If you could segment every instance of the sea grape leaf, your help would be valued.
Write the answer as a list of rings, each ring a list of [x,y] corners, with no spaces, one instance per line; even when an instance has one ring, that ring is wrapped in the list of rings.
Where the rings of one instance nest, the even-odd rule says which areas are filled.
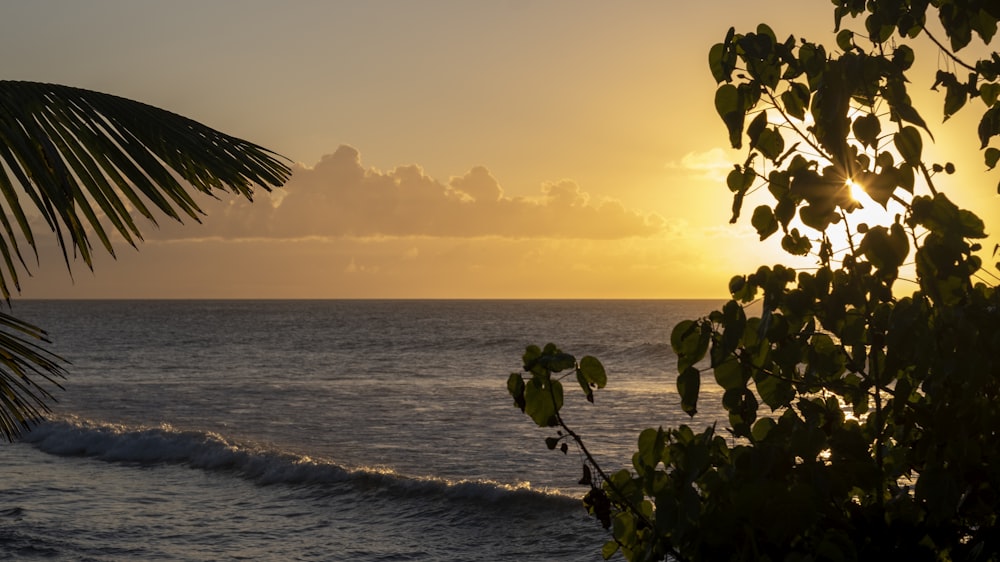
[[[715,97],[715,107],[727,128],[732,147],[738,149],[742,148],[742,136],[745,114],[743,94],[737,87],[731,84],[724,84],[718,88]]]
[[[991,170],[995,168],[997,164],[1000,159],[1000,149],[991,147],[986,149],[984,156],[985,163],[988,169]]]
[[[913,106],[909,102],[907,97],[900,100],[887,99],[890,103],[892,109],[900,120],[912,123],[920,127],[929,132],[926,123]]]
[[[647,428],[640,433],[638,440],[638,447],[636,452],[633,456],[633,465],[639,470],[647,469],[651,470],[663,459],[663,455],[665,444],[665,434],[662,427],[657,429]]]
[[[760,205],[755,209],[751,219],[751,223],[756,229],[761,241],[778,231],[778,223],[771,208],[767,205]]]
[[[766,111],[761,111],[751,122],[746,129],[746,133],[750,143],[750,148],[752,149],[757,146],[760,136],[767,126],[767,115]]]
[[[782,93],[781,100],[784,105],[785,112],[801,121],[805,119],[805,111],[809,104],[810,98],[810,92],[807,85],[797,82],[793,82],[789,84],[789,89]]]
[[[768,44],[773,45],[777,42],[776,35],[770,26],[766,24],[762,23],[757,25],[756,32],[758,36],[764,36],[769,39]]]
[[[675,325],[671,334],[671,345],[675,353],[679,355],[685,350],[685,342],[695,330],[697,323],[693,320],[683,320]]]
[[[987,236],[985,230],[985,224],[982,219],[972,212],[964,209],[960,209],[959,214],[959,221],[962,227],[961,231],[964,236],[970,238],[984,238]]]
[[[787,171],[779,170],[772,170],[768,175],[767,189],[779,201],[787,197],[790,189],[790,175]]]
[[[968,99],[968,94],[964,84],[961,84],[957,83],[947,85],[944,109],[944,120],[948,119],[963,107]]]
[[[525,413],[529,415],[535,423],[541,427],[550,427],[556,425],[556,416],[563,404],[563,389],[561,383],[546,376],[534,376],[526,383],[525,392]]]
[[[912,48],[906,45],[898,45],[893,53],[892,61],[900,70],[905,71],[909,69],[915,61],[915,53]]]
[[[678,392],[681,398],[681,407],[684,412],[693,417],[697,412],[697,402],[700,389],[700,373],[695,367],[688,367],[680,372],[676,381]]]
[[[914,170],[917,166],[913,166],[903,163],[894,172],[893,176],[897,184],[908,192],[913,194],[914,188]]]
[[[989,44],[997,31],[997,24],[998,12],[994,4],[991,11],[989,8],[984,8],[970,18],[971,28],[976,31],[980,38],[985,44]]]
[[[980,86],[979,93],[985,105],[990,106],[994,105],[1000,95],[1000,83],[987,83]]]
[[[910,125],[902,128],[900,132],[894,135],[894,143],[900,154],[907,163],[914,166],[918,166],[921,162],[922,146],[922,139],[918,130]]]
[[[946,121],[962,107],[964,106],[968,98],[968,89],[965,84],[961,83],[953,73],[942,70],[938,70],[935,81],[931,88],[933,90],[937,90],[937,85],[944,85],[946,89],[946,95],[944,107],[944,120]]]
[[[821,333],[815,334],[810,338],[809,344],[808,355],[810,368],[822,377],[827,377],[838,375],[844,369],[845,358],[839,347],[834,342],[830,336]]]
[[[991,138],[1000,133],[1000,103],[994,103],[990,109],[985,112],[980,122],[978,129],[978,135],[981,142],[981,149],[986,148]]]
[[[914,198],[912,205],[912,219],[915,223],[920,224],[932,231],[950,231],[967,238],[982,238],[986,236],[984,223],[979,217],[970,211],[964,209],[960,209],[941,192],[932,197],[922,196]]]
[[[902,265],[909,253],[909,243],[901,225],[894,223],[891,231],[882,226],[873,227],[867,232],[861,242],[859,249],[875,267],[881,270],[895,270]]]
[[[725,390],[729,390],[744,387],[746,381],[743,375],[743,370],[741,365],[736,359],[732,359],[723,362],[714,368],[714,375],[717,383]]]
[[[724,42],[713,45],[709,52],[709,65],[711,72],[717,83],[728,82],[731,80],[731,75],[737,63],[737,55],[736,50],[732,48],[735,35],[735,28],[730,27],[726,36]]]
[[[813,43],[806,42],[801,45],[799,52],[799,61],[805,71],[810,91],[814,91],[818,88],[827,69],[827,54],[824,47]]]
[[[789,402],[794,396],[794,392],[792,388],[791,383],[771,374],[764,374],[755,381],[757,390],[763,402],[774,411],[780,407],[787,406]]]
[[[729,413],[729,420],[733,427],[734,433],[739,436],[744,436],[749,434],[751,425],[756,420],[758,405],[756,398],[750,390],[745,388],[737,388],[726,391],[723,396],[723,405]]]
[[[878,137],[881,132],[881,124],[879,118],[874,113],[869,113],[856,118],[853,123],[852,128],[855,136],[864,146],[868,147],[877,146],[878,142]]]
[[[536,359],[541,356],[542,352],[541,348],[536,345],[528,345],[522,357],[523,363],[526,369],[530,369],[529,365],[533,364]]]
[[[747,70],[751,77],[769,89],[776,88],[780,79],[780,64],[774,53],[777,42],[773,32],[768,28],[763,32],[759,26],[757,34],[752,33],[745,35],[739,42],[739,46],[744,50],[743,59],[747,64]]]
[[[743,308],[734,300],[730,300],[724,305],[722,318],[723,330],[721,340],[712,348],[712,363],[713,367],[725,361],[732,352],[737,348],[745,330],[747,321]]]
[[[691,320],[686,320],[677,324],[673,329],[671,335],[671,345],[673,350],[678,357],[678,371],[682,372],[702,359],[707,352],[710,339],[710,332],[702,327],[699,323]]]
[[[508,379],[507,387],[510,394],[514,400],[516,406],[523,412],[525,409],[525,400],[524,396],[525,390],[525,384],[522,376],[518,373],[511,373]]]
[[[727,175],[727,185],[732,192],[738,192],[745,191],[752,186],[755,176],[752,168],[748,168],[744,170],[737,166],[736,168]]]
[[[764,417],[760,419],[752,425],[751,435],[755,441],[760,441],[764,440],[773,428],[777,425],[773,419]]]
[[[731,278],[729,285],[729,289],[732,294],[734,300],[745,303],[751,302],[755,298],[759,287],[752,279],[742,275],[738,275]]]
[[[574,356],[569,354],[559,353],[548,357],[548,361],[545,362],[547,368],[554,373],[573,368],[576,364]]]
[[[600,389],[605,387],[607,382],[607,375],[604,366],[597,358],[588,355],[583,357],[580,362],[578,371],[588,383],[595,386]]]
[[[812,243],[809,238],[801,235],[797,228],[793,228],[790,233],[785,235],[782,239],[781,244],[784,250],[793,255],[807,255],[812,248]]]
[[[875,159],[875,166],[885,169],[894,167],[895,163],[894,157],[891,153],[887,151],[883,151],[878,154]]]
[[[717,83],[728,81],[730,75],[727,70],[727,66],[725,62],[726,45],[722,43],[717,43],[710,48],[709,55],[709,65],[711,72]]]
[[[787,228],[787,227],[795,215],[797,203],[789,196],[783,196],[778,201],[774,208],[774,213],[775,217],[783,227]]]
[[[735,224],[740,215],[743,201],[747,190],[751,187],[756,176],[756,172],[752,167],[748,166],[742,169],[738,166],[727,175],[727,185],[734,194],[730,223]]]
[[[558,372],[576,367],[576,360],[574,356],[563,352],[553,343],[548,343],[542,350],[534,345],[528,346],[523,357],[525,370],[529,371],[535,375],[542,375],[552,372]]]
[[[854,32],[848,29],[842,29],[836,36],[836,41],[839,48],[844,51],[850,51],[854,46],[853,40]]]
[[[757,143],[756,147],[764,157],[774,161],[779,159],[784,149],[784,138],[776,128],[765,128],[758,137]]]
[[[613,521],[613,536],[620,541],[626,544],[635,540],[634,537],[636,530],[636,523],[635,516],[632,512],[626,511],[621,511],[614,516]]]

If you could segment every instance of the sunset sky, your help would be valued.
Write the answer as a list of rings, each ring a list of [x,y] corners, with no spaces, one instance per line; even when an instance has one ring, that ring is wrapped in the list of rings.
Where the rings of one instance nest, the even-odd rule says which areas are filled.
[[[782,37],[792,34],[834,46],[832,8],[827,0],[659,2],[535,1],[189,1],[37,1],[4,3],[0,20],[0,65],[5,79],[52,82],[107,92],[153,104],[263,145],[287,157],[296,171],[285,188],[252,203],[206,200],[204,224],[150,226],[137,252],[121,246],[118,261],[102,256],[93,274],[79,262],[70,276],[51,247],[24,283],[23,298],[713,298],[725,296],[728,277],[784,259],[772,246],[759,243],[748,222],[728,225],[730,198],[722,178],[741,154],[726,150],[726,133],[712,106],[715,86],[707,67],[707,53],[731,25],[744,32],[765,21]],[[941,127],[939,96],[921,109],[934,128],[938,148],[959,166],[963,186],[955,197],[997,225],[996,175],[983,175],[971,112]],[[932,74],[939,61],[933,51],[917,51]],[[912,86],[914,96],[923,96],[934,74]]]

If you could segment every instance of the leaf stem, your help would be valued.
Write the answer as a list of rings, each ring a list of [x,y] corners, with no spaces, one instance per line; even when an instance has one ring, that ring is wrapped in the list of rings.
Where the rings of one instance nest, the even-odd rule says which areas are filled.
[[[921,30],[940,50],[944,52],[947,57],[960,66],[970,71],[978,73],[978,70],[974,67],[966,63],[962,60],[950,49],[944,46],[930,31],[926,26],[921,25]]]
[[[624,493],[611,479],[603,469],[585,445],[581,437],[566,424],[557,408],[555,415],[556,422],[575,442],[577,446],[597,473],[600,479],[610,487],[620,500],[614,502],[622,505],[631,513],[651,529],[655,529],[655,525],[643,514],[641,510],[628,501]],[[682,562],[686,561],[671,545],[665,545],[668,554],[676,560]],[[550,395],[555,407],[556,403],[554,392],[549,384]]]

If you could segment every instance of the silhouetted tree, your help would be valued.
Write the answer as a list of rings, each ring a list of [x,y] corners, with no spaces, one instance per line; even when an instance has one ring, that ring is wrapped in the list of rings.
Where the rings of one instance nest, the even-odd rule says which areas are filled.
[[[953,204],[942,192],[954,165],[924,161],[923,143],[931,131],[907,95],[915,52],[906,42],[924,36],[940,48],[938,55],[963,74],[938,70],[933,87],[943,88],[946,119],[974,99],[985,103],[977,133],[988,169],[997,166],[1000,150],[989,145],[1000,132],[1000,57],[995,52],[983,60],[966,61],[958,54],[976,36],[988,45],[996,32],[1000,3],[990,0],[835,0],[836,47],[790,38],[781,41],[766,24],[742,35],[733,29],[709,53],[710,70],[719,85],[714,102],[734,148],[748,147],[748,157],[729,174],[727,185],[734,195],[733,221],[739,218],[745,197],[756,190],[769,201],[754,208],[751,220],[762,240],[780,234],[782,249],[795,256],[814,256],[817,266],[804,270],[778,264],[731,278],[731,298],[720,310],[677,324],[670,339],[678,361],[677,386],[684,412],[696,416],[702,377],[710,375],[723,390],[722,406],[728,414],[728,439],[714,424],[699,432],[687,426],[642,431],[631,469],[605,474],[563,419],[561,373],[575,373],[588,399],[607,382],[603,367],[593,358],[576,359],[553,346],[527,348],[524,373],[512,373],[507,384],[516,404],[540,426],[559,428],[547,442],[551,449],[575,441],[587,455],[583,482],[591,485],[584,504],[614,534],[603,550],[606,558],[619,551],[629,560],[923,560],[998,560],[1000,553],[1000,297],[978,255],[985,228],[978,216]],[[862,224],[851,215],[860,205],[849,195],[852,183],[861,186],[879,205],[897,205],[900,213],[882,225]],[[902,267],[913,265],[917,290],[896,284]],[[841,28],[847,17],[864,17],[863,33]],[[946,36],[938,38],[926,25],[930,16],[939,19]],[[841,230],[847,248],[835,248],[830,236]],[[750,303],[759,303],[759,317],[747,313]]]

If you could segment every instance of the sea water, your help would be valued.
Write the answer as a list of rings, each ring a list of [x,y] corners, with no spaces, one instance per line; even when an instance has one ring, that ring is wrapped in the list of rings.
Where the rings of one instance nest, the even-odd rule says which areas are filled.
[[[70,371],[50,419],[14,444],[0,444],[0,557],[11,559],[104,560],[553,560],[600,560],[599,548],[610,536],[582,509],[581,457],[572,447],[567,454],[548,450],[543,440],[556,432],[538,427],[515,407],[506,390],[506,376],[519,370],[525,345],[555,342],[568,353],[597,356],[609,371],[609,385],[587,404],[573,377],[567,379],[565,418],[607,470],[628,465],[638,432],[647,427],[712,424],[712,410],[692,421],[681,411],[675,388],[676,359],[669,347],[670,330],[680,320],[705,314],[721,303],[699,301],[360,301],[16,301],[12,313],[46,329]]]

